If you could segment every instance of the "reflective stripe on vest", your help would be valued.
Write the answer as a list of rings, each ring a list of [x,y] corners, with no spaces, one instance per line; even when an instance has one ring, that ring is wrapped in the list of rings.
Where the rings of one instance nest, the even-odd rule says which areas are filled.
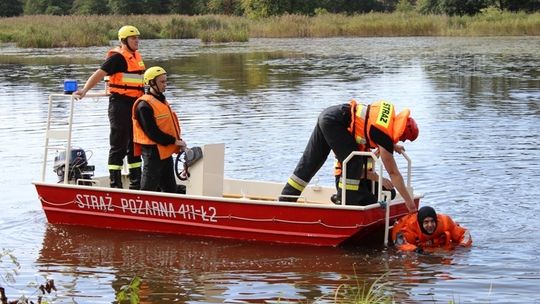
[[[138,98],[144,94],[143,74],[145,70],[145,66],[138,50],[133,53],[121,48],[114,48],[108,52],[107,57],[109,57],[116,53],[121,54],[125,59],[127,66],[127,72],[124,73],[120,72],[110,75],[109,80],[109,93],[115,93],[131,97]]]
[[[360,104],[361,105],[357,105],[355,111],[356,112],[355,116],[356,116],[355,120],[359,119],[363,122],[366,118],[367,110],[367,106]],[[363,136],[359,135],[356,135],[355,138],[356,143],[360,145],[364,145],[366,144],[366,140]]]

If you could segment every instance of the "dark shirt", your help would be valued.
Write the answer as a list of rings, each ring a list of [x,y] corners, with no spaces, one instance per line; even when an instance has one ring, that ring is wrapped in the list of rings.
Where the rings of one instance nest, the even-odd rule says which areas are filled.
[[[106,72],[108,76],[116,73],[123,72],[121,73],[127,72],[128,68],[127,63],[123,55],[119,53],[114,53],[114,54],[107,58],[105,62],[101,65],[100,69]]]
[[[168,134],[161,131],[157,125],[154,117],[154,113],[152,108],[146,101],[142,100],[137,104],[136,111],[136,118],[141,126],[146,135],[153,141],[159,144],[164,146],[174,144],[177,139],[173,136]],[[165,102],[165,97],[163,94],[157,95],[152,94],[155,98],[162,102]]]
[[[371,139],[375,144],[379,145],[392,154],[394,150],[394,145],[391,137],[386,134],[374,126],[372,126],[369,131],[370,133],[369,135]]]

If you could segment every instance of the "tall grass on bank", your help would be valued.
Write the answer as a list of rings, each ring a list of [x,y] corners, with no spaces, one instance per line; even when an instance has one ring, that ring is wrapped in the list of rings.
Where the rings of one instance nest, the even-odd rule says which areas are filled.
[[[0,42],[14,42],[20,47],[46,48],[51,47],[77,47],[107,45],[109,41],[117,39],[116,32],[122,26],[128,24],[134,25],[140,30],[143,39],[182,39],[197,38],[206,43],[217,42],[246,41],[250,38],[265,37],[277,38],[312,37],[337,37],[422,36],[495,36],[508,35],[519,36],[526,35],[533,36],[540,35],[540,13],[531,14],[506,12],[491,8],[475,16],[422,15],[414,12],[376,13],[360,14],[351,16],[338,14],[320,14],[312,17],[301,15],[287,15],[258,19],[251,19],[243,17],[212,15],[199,16],[167,15],[105,16],[59,16],[41,15],[5,18],[0,18]]]

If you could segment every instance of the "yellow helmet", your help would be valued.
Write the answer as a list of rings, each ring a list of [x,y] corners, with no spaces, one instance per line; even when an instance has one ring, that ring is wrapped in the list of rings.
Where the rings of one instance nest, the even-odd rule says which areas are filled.
[[[147,69],[144,74],[144,83],[145,85],[149,85],[150,81],[154,80],[157,77],[161,75],[166,74],[166,70],[161,67],[157,66],[154,66]]]
[[[130,36],[139,36],[140,34],[139,30],[135,27],[130,25],[126,25],[122,27],[121,27],[118,32],[118,37],[121,42],[123,38],[124,39],[125,39]]]

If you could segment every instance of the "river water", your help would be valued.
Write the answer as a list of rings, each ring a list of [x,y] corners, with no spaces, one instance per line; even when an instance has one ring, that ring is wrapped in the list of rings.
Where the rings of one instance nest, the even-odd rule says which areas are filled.
[[[360,285],[377,281],[400,303],[540,303],[540,227],[538,198],[540,194],[540,37],[499,37],[491,38],[352,38],[314,39],[253,39],[249,42],[204,46],[197,40],[143,40],[140,47],[147,66],[162,65],[169,73],[168,98],[180,116],[185,141],[192,146],[220,142],[226,143],[225,175],[232,178],[257,179],[285,182],[300,157],[320,111],[330,105],[347,102],[351,98],[366,102],[384,99],[394,102],[399,110],[409,106],[420,127],[419,140],[404,145],[413,161],[414,190],[424,193],[423,205],[430,205],[470,229],[475,243],[472,248],[426,255],[401,254],[377,244],[355,248],[317,248],[110,231],[48,224],[31,182],[40,178],[48,94],[61,92],[64,79],[77,79],[81,85],[99,65],[108,47],[36,50],[18,48],[9,44],[0,44],[0,162],[2,170],[0,177],[0,247],[12,253],[20,264],[14,283],[0,280],[11,300],[23,294],[35,297],[35,289],[27,284],[44,282],[44,278],[54,278],[58,291],[48,298],[54,303],[114,303],[115,293],[135,275],[143,280],[140,292],[143,303],[291,303],[332,303],[333,294],[340,284]],[[107,101],[87,98],[76,104],[75,145],[88,150],[97,174],[105,174],[108,145]],[[313,182],[332,185],[332,159],[328,160]],[[5,255],[0,262],[0,275],[4,280],[17,268]],[[54,111],[62,117],[67,109],[60,107]]]

